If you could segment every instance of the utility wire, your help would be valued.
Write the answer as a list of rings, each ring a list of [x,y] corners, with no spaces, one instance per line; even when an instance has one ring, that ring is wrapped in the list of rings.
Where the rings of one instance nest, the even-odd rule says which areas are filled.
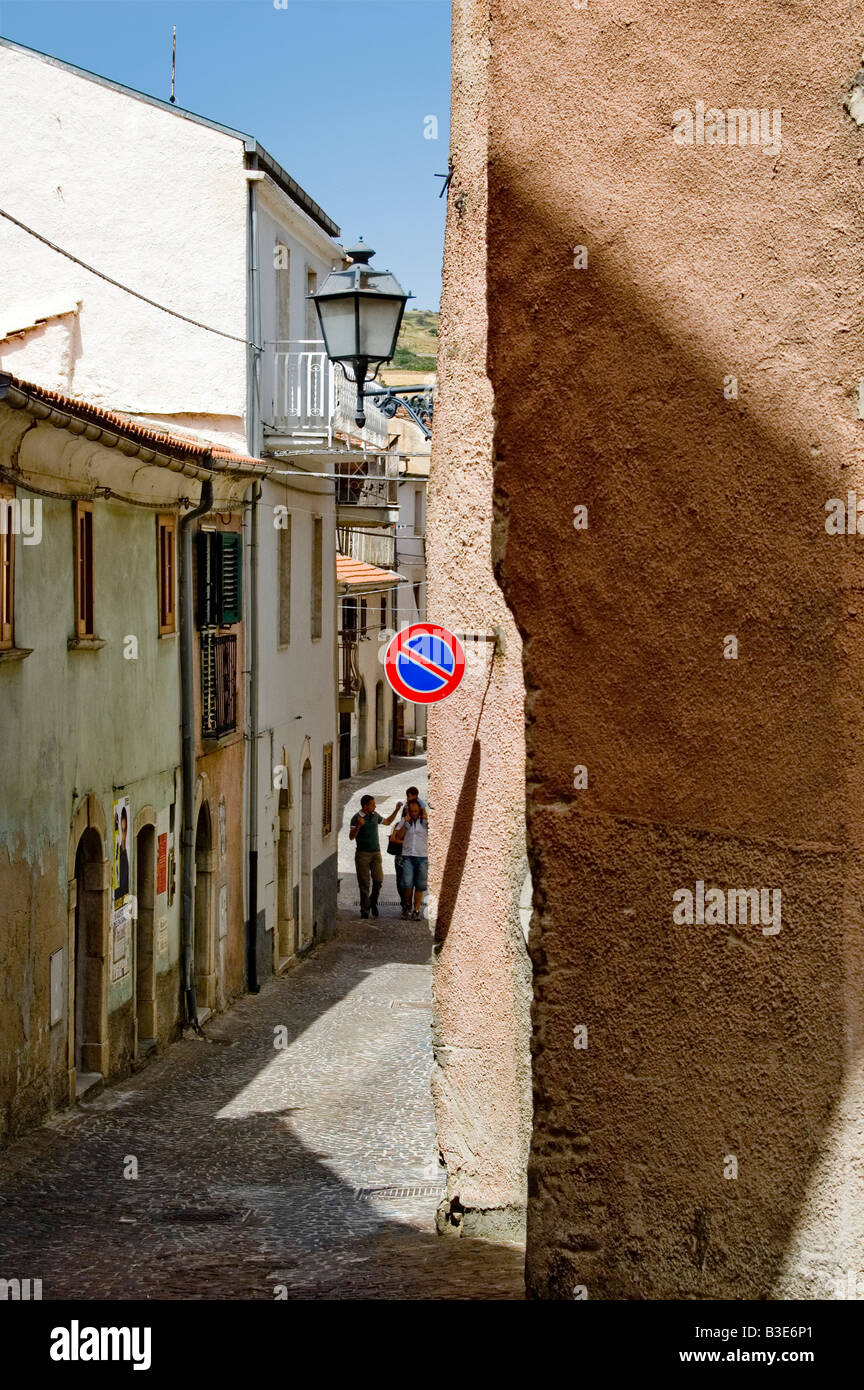
[[[146,296],[100,271],[54,243],[1,208],[1,216],[51,249],[111,285],[147,304],[186,323],[221,337],[250,346],[257,346],[248,339],[213,328],[178,312]]]

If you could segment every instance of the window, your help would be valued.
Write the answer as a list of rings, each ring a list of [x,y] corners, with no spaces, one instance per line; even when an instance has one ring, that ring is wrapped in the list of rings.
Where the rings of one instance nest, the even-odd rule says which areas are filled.
[[[367,633],[367,602],[365,598],[361,598],[359,607],[360,611],[359,622],[359,631],[360,637],[366,637]]]
[[[236,729],[237,717],[236,669],[237,639],[235,634],[207,631],[200,633],[201,701],[202,738],[218,738]]]
[[[279,645],[284,646],[290,644],[291,596],[291,554],[292,534],[291,530],[292,518],[290,514],[286,514],[282,519],[278,532],[279,568]]]
[[[174,633],[176,627],[175,591],[176,587],[176,526],[175,517],[168,515],[159,515],[157,519],[159,635]]]
[[[0,484],[0,649],[12,649],[14,642],[14,490],[10,487]]]
[[[242,541],[239,533],[201,530],[197,538],[197,567],[198,627],[225,626],[240,622],[242,617]]]
[[[73,504],[75,525],[75,591],[76,613],[76,639],[95,638],[94,617],[94,564],[93,541],[93,504],[88,502],[77,502]]]
[[[320,339],[320,330],[316,308],[314,303],[308,296],[316,294],[318,286],[318,277],[317,272],[307,267],[306,276],[306,338],[310,341],[316,341]]]
[[[316,516],[313,520],[312,553],[311,631],[311,636],[314,640],[322,637],[323,598],[323,519]]]
[[[388,597],[386,593],[381,596],[380,605],[380,628],[385,630],[388,626]]]
[[[286,345],[291,338],[290,313],[290,280],[291,276],[290,253],[288,246],[281,242],[276,242],[274,261],[276,272],[276,336],[278,341]]]
[[[424,533],[424,509],[423,504],[424,502],[422,486],[414,489],[414,532],[416,536],[422,536]]]
[[[323,750],[322,805],[322,836],[330,835],[332,828],[333,773],[333,743],[328,743]]]
[[[346,596],[342,601],[342,628],[343,634],[347,640],[356,641],[357,637],[357,599],[353,596]]]

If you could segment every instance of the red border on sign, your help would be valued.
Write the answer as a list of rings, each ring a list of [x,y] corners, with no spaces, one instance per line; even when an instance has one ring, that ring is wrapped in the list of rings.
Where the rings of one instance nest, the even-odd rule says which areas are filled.
[[[464,649],[458,638],[451,632],[440,625],[426,622],[418,622],[401,629],[390,641],[384,655],[384,671],[389,684],[396,694],[409,702],[427,705],[436,703],[448,697],[459,685],[464,674],[466,661]],[[398,673],[397,659],[400,654],[416,659],[417,654],[407,649],[407,643],[414,637],[421,634],[437,635],[450,646],[454,659],[454,668],[440,688],[432,692],[418,692],[407,686]],[[428,662],[421,660],[418,664],[429,666]]]

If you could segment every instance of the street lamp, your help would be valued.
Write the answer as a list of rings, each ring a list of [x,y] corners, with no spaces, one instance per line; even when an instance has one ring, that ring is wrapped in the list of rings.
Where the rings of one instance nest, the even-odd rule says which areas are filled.
[[[367,264],[375,252],[361,241],[358,245],[345,251],[353,262],[348,268],[331,272],[317,292],[309,297],[315,304],[328,358],[342,364],[348,378],[357,384],[356,424],[362,429],[366,422],[364,406],[365,384],[371,366],[373,375],[381,363],[391,360],[394,354],[407,296],[390,271],[377,271]]]

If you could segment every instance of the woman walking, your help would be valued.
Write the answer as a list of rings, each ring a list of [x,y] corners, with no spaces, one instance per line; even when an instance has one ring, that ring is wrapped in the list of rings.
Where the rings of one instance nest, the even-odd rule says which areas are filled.
[[[405,811],[397,829],[404,829],[402,860],[402,920],[420,920],[420,910],[427,885],[428,861],[428,816],[425,808],[415,796],[406,801]]]

